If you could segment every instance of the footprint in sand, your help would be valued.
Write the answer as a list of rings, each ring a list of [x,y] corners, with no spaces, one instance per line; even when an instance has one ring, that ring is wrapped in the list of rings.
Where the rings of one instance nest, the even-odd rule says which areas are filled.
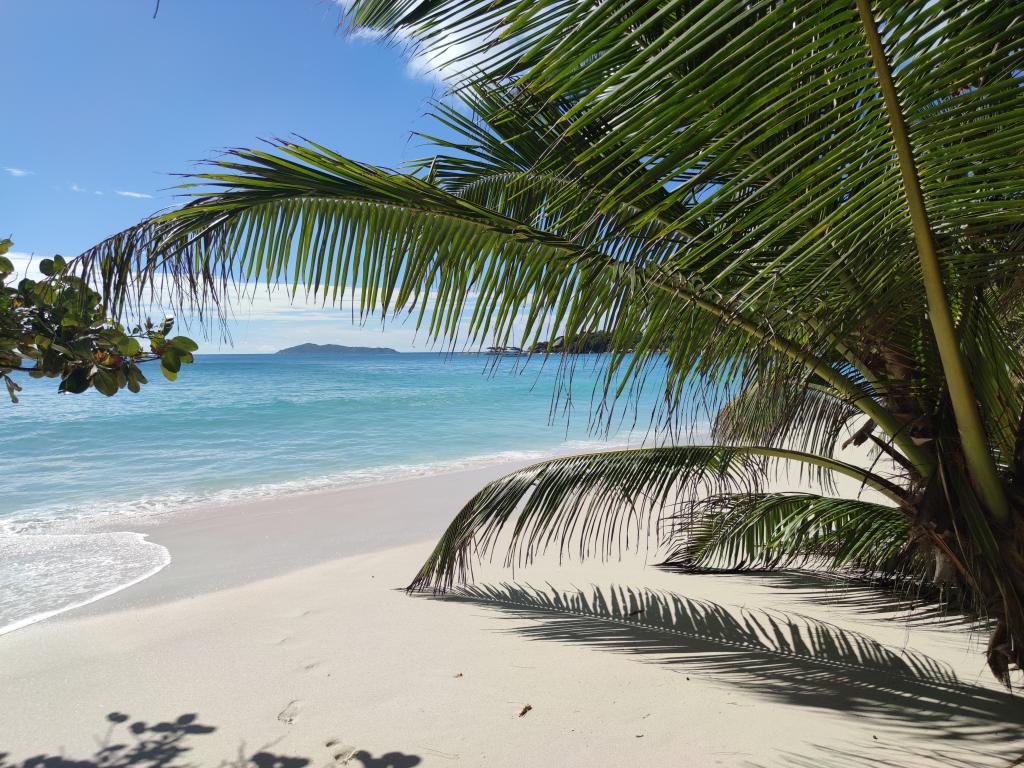
[[[345,745],[338,739],[330,739],[324,744],[331,752],[333,762],[328,765],[335,765],[348,766],[351,760],[356,751],[355,747]]]
[[[277,719],[281,722],[289,725],[293,724],[299,713],[299,700],[291,700],[281,712],[277,715]]]

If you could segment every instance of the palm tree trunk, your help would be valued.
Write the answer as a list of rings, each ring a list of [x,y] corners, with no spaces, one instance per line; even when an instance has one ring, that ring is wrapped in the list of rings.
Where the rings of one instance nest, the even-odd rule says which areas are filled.
[[[1007,497],[999,478],[965,366],[948,300],[921,189],[914,157],[902,111],[889,66],[869,0],[856,0],[880,86],[893,137],[921,265],[929,318],[937,344],[969,473],[989,511],[998,523],[1005,524],[1011,519]]]

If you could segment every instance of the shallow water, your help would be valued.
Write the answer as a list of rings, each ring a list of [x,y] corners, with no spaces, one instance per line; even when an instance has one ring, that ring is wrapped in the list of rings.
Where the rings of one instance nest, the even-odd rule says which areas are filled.
[[[580,357],[572,378],[571,399],[553,397],[559,380],[556,364],[505,358],[494,371],[492,357],[422,354],[329,356],[203,355],[172,384],[153,369],[141,394],[59,396],[55,380],[27,380],[19,405],[0,404],[0,434],[5,435],[0,470],[5,485],[0,506],[0,633],[89,601],[153,574],[169,562],[167,550],[130,531],[139,515],[166,515],[185,507],[428,474],[508,460],[538,458],[552,453],[650,441],[647,429],[655,392],[644,393],[636,409],[624,409],[607,434],[592,429],[589,419],[599,357]],[[96,526],[114,524],[125,533],[97,533]]]

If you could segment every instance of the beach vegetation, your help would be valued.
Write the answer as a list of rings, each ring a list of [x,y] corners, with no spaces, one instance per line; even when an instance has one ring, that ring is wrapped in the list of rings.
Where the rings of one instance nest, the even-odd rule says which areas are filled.
[[[750,2],[547,0],[355,0],[345,12],[348,25],[406,44],[447,79],[450,92],[430,109],[437,127],[426,156],[397,171],[360,163],[312,141],[281,141],[264,148],[235,150],[188,179],[188,204],[119,233],[83,254],[74,266],[117,311],[136,304],[157,278],[172,277],[184,306],[217,305],[234,282],[281,281],[335,303],[350,293],[362,311],[409,315],[432,338],[534,350],[541,341],[607,333],[602,404],[630,397],[635,382],[658,387],[667,416],[685,418],[691,398],[701,396],[714,415],[706,441],[558,458],[516,472],[485,487],[456,517],[412,585],[441,590],[468,576],[473,559],[500,546],[514,562],[550,546],[585,556],[613,554],[641,512],[656,514],[672,559],[688,568],[816,567],[926,587],[991,624],[987,664],[1004,683],[1024,662],[1024,18],[1016,4],[987,0],[761,0]],[[826,491],[781,494],[770,487],[780,465],[803,467]],[[852,478],[873,494],[844,499],[829,491],[836,475]]]
[[[0,241],[0,375],[11,401],[17,404],[22,387],[14,377],[19,373],[32,377],[59,379],[58,389],[60,393],[77,394],[93,389],[110,397],[125,389],[137,393],[148,380],[141,367],[144,363],[158,361],[161,373],[173,381],[183,364],[191,363],[198,344],[186,336],[171,336],[174,319],[166,316],[159,324],[147,319],[140,325],[129,328],[109,318],[99,293],[79,276],[67,270],[67,261],[61,256],[40,260],[38,267],[42,279],[18,278],[14,265],[6,255],[13,244],[9,238]]]

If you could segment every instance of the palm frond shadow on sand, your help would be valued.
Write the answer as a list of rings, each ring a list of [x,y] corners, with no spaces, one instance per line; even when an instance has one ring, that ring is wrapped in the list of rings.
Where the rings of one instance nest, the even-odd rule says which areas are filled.
[[[716,571],[702,568],[698,573],[717,573],[748,583],[755,583],[775,591],[784,590],[789,593],[787,597],[808,605],[840,609],[863,619],[880,622],[897,621],[906,626],[946,630],[968,630],[986,638],[991,628],[986,622],[968,619],[964,613],[944,604],[933,595],[922,593],[918,588],[821,572],[795,570],[772,570]],[[684,574],[693,574],[694,570],[665,564],[659,570]]]
[[[620,586],[572,592],[504,584],[466,586],[437,599],[472,603],[497,609],[518,621],[511,630],[532,639],[570,643],[641,656],[648,661],[680,668],[745,688],[754,697],[809,707],[833,710],[868,719],[880,731],[896,737],[903,732],[927,733],[937,746],[954,743],[959,747],[976,746],[989,757],[1005,754],[1009,760],[1024,751],[1024,713],[1024,702],[1005,692],[966,684],[945,664],[920,653],[888,647],[864,635],[802,615],[763,610],[729,609],[713,602],[691,599],[672,593]]]

